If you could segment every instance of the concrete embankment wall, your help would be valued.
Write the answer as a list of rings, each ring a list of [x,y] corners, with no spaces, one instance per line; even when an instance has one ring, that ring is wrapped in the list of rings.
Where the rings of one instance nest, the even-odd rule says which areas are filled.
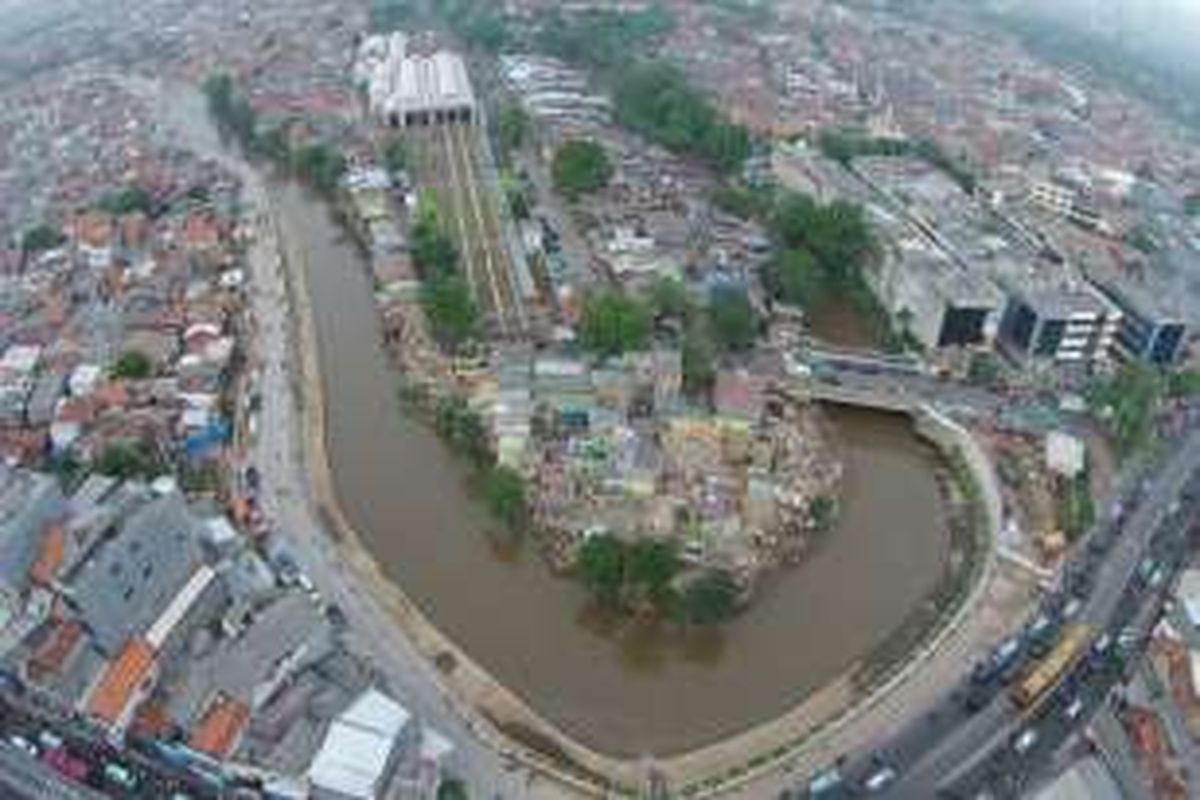
[[[998,478],[991,460],[978,441],[965,427],[929,406],[924,404],[913,411],[914,427],[917,433],[935,446],[951,460],[956,453],[961,458],[975,484],[987,519],[988,538],[993,544],[1003,522],[1003,502]]]

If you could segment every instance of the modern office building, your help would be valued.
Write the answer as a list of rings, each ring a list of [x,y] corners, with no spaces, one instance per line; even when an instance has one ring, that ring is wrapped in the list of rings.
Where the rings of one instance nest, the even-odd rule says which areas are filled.
[[[1122,319],[1121,310],[1087,284],[1072,286],[1046,286],[1033,289],[1011,291],[1000,322],[999,341],[1008,352],[1021,358],[1085,364],[1107,360],[1111,357]]]
[[[1132,285],[1119,287],[1112,283],[1097,282],[1096,287],[1124,314],[1117,337],[1117,345],[1123,357],[1158,365],[1169,365],[1178,362],[1183,357],[1188,325],[1182,314],[1175,310],[1175,298],[1154,297]]]

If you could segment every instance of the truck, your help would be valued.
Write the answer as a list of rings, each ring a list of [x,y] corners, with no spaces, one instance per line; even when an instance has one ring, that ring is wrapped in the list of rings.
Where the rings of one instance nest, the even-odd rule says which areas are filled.
[[[1035,705],[1074,665],[1085,652],[1091,635],[1091,627],[1081,624],[1066,626],[1058,643],[1050,653],[1027,668],[1011,690],[1011,697],[1015,705],[1021,709],[1027,709]]]

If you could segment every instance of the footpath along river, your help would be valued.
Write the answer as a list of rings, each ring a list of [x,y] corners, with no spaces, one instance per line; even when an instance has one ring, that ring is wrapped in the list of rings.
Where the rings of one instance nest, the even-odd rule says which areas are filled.
[[[840,673],[886,638],[936,584],[946,567],[950,543],[934,476],[935,456],[911,431],[907,419],[864,412],[836,411],[833,416],[849,459],[840,526],[811,561],[765,584],[750,610],[717,634],[682,641],[665,631],[616,632],[589,613],[583,592],[574,582],[553,576],[530,546],[516,560],[496,557],[483,533],[489,523],[464,490],[461,471],[430,432],[399,415],[395,377],[381,347],[368,269],[318,201],[292,185],[277,192],[285,235],[301,238],[325,395],[327,447],[337,494],[344,512],[382,568],[437,626],[507,687],[582,743],[616,756],[667,755],[704,745],[778,716]]]

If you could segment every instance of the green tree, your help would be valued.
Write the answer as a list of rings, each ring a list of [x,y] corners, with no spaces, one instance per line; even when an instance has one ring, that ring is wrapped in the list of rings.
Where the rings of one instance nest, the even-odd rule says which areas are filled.
[[[506,156],[523,147],[529,132],[529,118],[523,107],[517,103],[510,102],[501,107],[497,116],[496,127],[496,133],[500,149]]]
[[[663,277],[656,280],[652,285],[649,292],[649,306],[655,318],[660,319],[672,318],[677,319],[683,319],[688,309],[688,298],[685,286],[679,279],[671,277]]]
[[[125,350],[118,358],[111,371],[113,377],[120,379],[126,379],[137,380],[149,377],[154,369],[150,358],[143,352],[135,350]]]
[[[327,193],[333,192],[346,169],[346,163],[344,158],[327,145],[318,142],[307,144],[293,154],[293,169],[298,177],[319,191]]]
[[[597,10],[565,15],[556,9],[542,15],[534,40],[538,48],[565,60],[603,69],[619,69],[628,61],[631,55],[649,50],[675,27],[675,18],[661,3],[656,3],[645,9],[633,12]]]
[[[677,615],[681,622],[701,626],[711,626],[727,620],[733,616],[736,611],[740,592],[738,586],[729,573],[723,570],[710,570],[688,583],[678,600]]]
[[[429,280],[437,277],[457,274],[459,261],[458,253],[452,242],[438,230],[425,222],[419,222],[412,230],[410,249],[413,264],[422,280]]]
[[[1153,437],[1153,422],[1164,386],[1160,374],[1153,368],[1137,362],[1131,362],[1124,365],[1113,379],[1098,381],[1089,387],[1086,394],[1090,406],[1107,424],[1117,447],[1118,454],[1124,457],[1134,453],[1150,443]]]
[[[832,528],[835,518],[836,505],[833,499],[826,495],[818,495],[811,500],[808,507],[808,514],[811,529],[818,533],[828,532]]]
[[[983,386],[990,387],[994,386],[999,382],[1001,374],[1001,366],[997,356],[987,352],[980,352],[972,354],[968,366],[968,381]]]
[[[579,336],[581,345],[587,350],[601,356],[619,356],[626,352],[640,350],[645,346],[650,330],[649,312],[640,302],[619,292],[610,291],[600,293],[588,298],[585,303]]]
[[[380,158],[385,168],[392,173],[398,173],[404,171],[407,165],[407,148],[401,135],[393,134],[386,136],[380,146]]]
[[[580,548],[576,560],[576,568],[581,579],[597,599],[611,605],[616,605],[619,601],[625,577],[626,547],[620,540],[610,534],[604,533],[589,537]]]
[[[641,592],[652,601],[661,602],[667,595],[671,583],[679,572],[681,565],[675,546],[670,542],[647,539],[639,539],[628,549],[626,557],[626,583]]]
[[[716,377],[716,349],[707,330],[707,326],[700,320],[689,322],[686,328],[682,352],[682,372],[683,386],[686,393],[693,397],[707,396],[712,390]]]
[[[147,191],[141,187],[134,185],[130,185],[114,192],[107,193],[101,199],[98,204],[101,209],[113,215],[121,215],[139,212],[147,214],[151,214],[155,208],[153,200]]]
[[[758,335],[759,321],[744,289],[722,288],[712,291],[709,303],[710,326],[717,343],[726,351],[745,351],[752,347]]]
[[[805,308],[811,308],[819,302],[823,292],[823,276],[815,260],[809,252],[799,249],[789,249],[781,252],[776,255],[766,269],[765,283],[773,296],[787,303]]]
[[[442,274],[423,281],[419,293],[419,299],[432,328],[435,337],[447,350],[456,351],[475,335],[479,316],[469,287],[464,279],[456,274]]]
[[[613,174],[613,168],[603,147],[599,143],[589,140],[568,140],[560,146],[555,154],[552,165],[552,174],[556,188],[570,199],[575,199],[582,194],[594,192],[607,186]]]
[[[750,137],[745,129],[725,122],[709,101],[689,85],[681,72],[668,65],[657,63],[630,67],[620,75],[614,96],[616,116],[621,123],[678,154],[695,156],[708,162],[716,170],[728,173],[738,168],[750,154],[751,146]]]
[[[486,504],[491,513],[507,527],[510,532],[518,533],[524,529],[527,517],[527,506],[525,484],[520,474],[510,468],[499,466],[488,471],[484,481],[483,496]]]
[[[446,777],[441,780],[438,786],[437,793],[437,800],[468,800],[468,793],[465,784],[459,779],[451,777]]]
[[[26,231],[21,240],[21,249],[24,254],[31,255],[55,248],[65,242],[66,238],[58,228],[47,224],[41,224]]]
[[[152,478],[158,473],[159,467],[157,460],[146,444],[135,440],[115,441],[107,445],[93,464],[93,470],[103,475],[124,479],[139,478]]]

